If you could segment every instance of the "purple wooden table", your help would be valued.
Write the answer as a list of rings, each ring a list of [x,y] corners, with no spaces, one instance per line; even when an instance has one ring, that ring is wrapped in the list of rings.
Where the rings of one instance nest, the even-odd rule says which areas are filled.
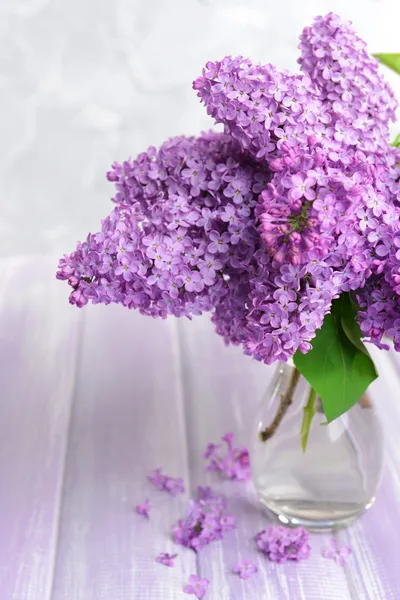
[[[380,404],[387,454],[384,478],[375,506],[356,524],[337,536],[354,550],[344,569],[320,556],[328,537],[313,534],[311,559],[298,564],[274,565],[255,552],[253,536],[269,522],[259,509],[252,485],[219,481],[205,471],[202,453],[207,443],[232,429],[245,444],[255,408],[271,376],[271,369],[243,356],[239,348],[225,348],[207,319],[154,321],[117,306],[95,306],[80,311],[68,305],[66,285],[54,280],[55,261],[41,258],[22,258],[0,262],[0,371],[1,391],[0,414],[0,600],[184,600],[183,584],[192,572],[211,579],[207,600],[400,600],[399,532],[400,528],[400,410],[399,393],[400,372],[393,355],[378,352],[376,357],[381,376],[371,391]],[[157,553],[177,549],[170,537],[171,527],[184,512],[188,499],[198,484],[211,484],[227,497],[231,512],[237,516],[238,527],[221,542],[212,543],[197,556],[180,546],[177,566],[171,570],[154,562]],[[155,466],[163,466],[168,474],[185,478],[187,493],[175,498],[151,489],[145,475]],[[247,582],[230,573],[240,559],[250,559],[258,565],[260,571]],[[134,514],[134,506],[149,495],[154,503],[150,522]]]

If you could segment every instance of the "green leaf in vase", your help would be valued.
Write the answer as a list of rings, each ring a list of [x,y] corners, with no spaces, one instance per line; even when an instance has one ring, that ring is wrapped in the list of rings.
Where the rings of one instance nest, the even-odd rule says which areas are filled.
[[[349,297],[345,298],[341,297],[333,302],[331,313],[325,316],[323,324],[312,341],[312,349],[306,354],[302,354],[298,351],[294,357],[295,366],[309,382],[321,399],[327,420],[331,422],[351,408],[361,397],[367,388],[377,377],[375,366],[360,338],[361,333],[355,320],[356,310]]]
[[[301,446],[304,453],[306,451],[307,443],[312,422],[313,419],[316,413],[316,408],[315,404],[317,395],[315,389],[311,388],[308,399],[307,403],[303,409],[303,418],[300,432]]]

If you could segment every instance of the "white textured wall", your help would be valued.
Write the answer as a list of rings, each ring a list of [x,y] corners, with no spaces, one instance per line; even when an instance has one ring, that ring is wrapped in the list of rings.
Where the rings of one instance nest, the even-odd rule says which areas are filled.
[[[296,68],[297,40],[300,31],[314,16],[332,10],[353,21],[373,52],[384,51],[400,52],[400,0],[159,0],[0,0],[0,256],[28,253],[71,251],[76,240],[97,227],[101,217],[108,213],[111,188],[103,176],[111,162],[139,152],[173,134],[197,132],[212,125],[198,102],[190,84],[208,59],[217,59],[226,54],[242,54],[283,67]],[[387,73],[400,96],[400,77]]]

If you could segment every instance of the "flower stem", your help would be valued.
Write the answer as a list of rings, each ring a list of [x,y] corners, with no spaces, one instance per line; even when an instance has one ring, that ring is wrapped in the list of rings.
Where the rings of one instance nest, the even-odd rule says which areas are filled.
[[[316,413],[316,402],[317,392],[311,387],[307,403],[303,409],[303,419],[300,432],[301,446],[304,453],[306,451],[307,443],[310,430],[311,424],[313,418]]]
[[[294,392],[300,377],[300,373],[297,368],[294,368],[292,372],[288,387],[286,393],[281,395],[280,402],[277,411],[273,420],[270,425],[263,430],[259,432],[259,436],[260,440],[264,442],[271,438],[275,432],[277,428],[281,422],[293,400],[293,394]]]

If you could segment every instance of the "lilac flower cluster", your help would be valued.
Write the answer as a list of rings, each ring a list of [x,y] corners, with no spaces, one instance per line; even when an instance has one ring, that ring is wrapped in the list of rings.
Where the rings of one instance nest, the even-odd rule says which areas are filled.
[[[182,478],[175,478],[167,476],[162,474],[162,469],[158,468],[149,474],[148,478],[156,489],[167,492],[174,496],[181,493],[184,493],[184,486]]]
[[[357,290],[356,295],[357,301],[360,307],[359,318],[361,330],[367,339],[383,350],[390,346],[382,341],[384,335],[393,339],[395,351],[400,351],[400,306],[399,302],[400,290],[400,237],[399,224],[389,229],[382,228],[375,233],[381,238],[378,267],[369,279],[363,289]],[[397,219],[399,219],[400,195],[400,150],[396,148],[391,148],[388,154],[390,167],[389,177],[387,185],[388,189],[391,194],[396,211]]]
[[[310,546],[308,542],[309,536],[308,532],[304,528],[300,527],[292,529],[279,526],[273,526],[271,525],[257,534],[256,538],[257,548],[267,555],[270,560],[279,563],[284,563],[288,560],[300,560],[308,558],[310,554]]]
[[[180,520],[173,530],[174,540],[183,546],[191,548],[197,552],[212,541],[222,539],[225,532],[235,527],[235,521],[232,516],[224,512],[226,509],[226,502],[221,496],[214,494],[210,488],[206,487],[198,487],[196,498],[190,501],[188,512],[185,518]]]
[[[397,104],[391,89],[381,78],[378,71],[378,62],[368,54],[365,42],[356,36],[351,24],[342,20],[336,15],[331,14],[326,17],[317,17],[311,27],[305,28],[300,38],[301,57],[299,61],[302,71],[306,73],[318,87],[322,101],[330,103],[332,119],[339,134],[351,140],[355,139],[359,148],[365,151],[374,151],[376,146],[386,153],[389,131],[388,124],[394,117]],[[363,131],[363,137],[358,133]]]
[[[209,471],[224,474],[228,479],[246,481],[251,478],[249,453],[246,447],[238,448],[233,447],[233,433],[227,433],[221,438],[226,444],[226,454],[222,457],[219,452],[222,444],[209,443],[203,457],[211,460],[206,468]]]
[[[119,303],[151,316],[194,316],[210,310],[218,333],[228,342],[243,345],[245,353],[267,363],[290,358],[298,349],[306,353],[334,298],[344,292],[353,291],[361,307],[360,326],[367,339],[382,347],[382,335],[394,336],[395,348],[400,350],[400,214],[399,151],[388,146],[388,132],[396,104],[393,94],[378,72],[377,61],[368,55],[364,45],[349,24],[331,14],[318,18],[301,34],[301,74],[282,73],[270,65],[253,65],[249,59],[226,57],[220,62],[209,62],[193,85],[210,115],[224,126],[225,132],[203,134],[198,138],[174,138],[139,155],[137,159],[114,164],[107,178],[115,183],[114,210],[103,222],[101,231],[88,237],[73,253],[61,259],[57,276],[68,281],[73,290],[69,300],[80,307],[88,303]]]
[[[195,86],[209,113],[225,126],[225,131],[238,140],[243,149],[258,161],[267,159],[273,174],[265,189],[261,192],[255,213],[260,220],[260,234],[274,262],[281,264],[279,279],[283,279],[288,289],[286,303],[290,311],[287,327],[296,335],[304,299],[313,310],[301,319],[312,331],[320,326],[333,298],[342,292],[364,287],[368,277],[384,269],[388,249],[393,247],[399,219],[398,205],[393,201],[393,192],[398,193],[398,183],[393,181],[392,150],[388,148],[388,123],[394,116],[395,101],[390,90],[377,73],[377,61],[367,55],[364,44],[346,23],[342,24],[335,15],[317,19],[312,27],[305,30],[302,35],[300,63],[307,76],[286,76],[270,66],[254,65],[247,59],[229,57],[218,63],[209,63]],[[304,283],[310,278],[317,279],[317,289],[305,294]],[[296,280],[297,286],[285,276],[287,269]],[[259,321],[270,324],[268,311]],[[358,78],[354,72],[362,66]],[[261,145],[268,154],[260,154]]]

